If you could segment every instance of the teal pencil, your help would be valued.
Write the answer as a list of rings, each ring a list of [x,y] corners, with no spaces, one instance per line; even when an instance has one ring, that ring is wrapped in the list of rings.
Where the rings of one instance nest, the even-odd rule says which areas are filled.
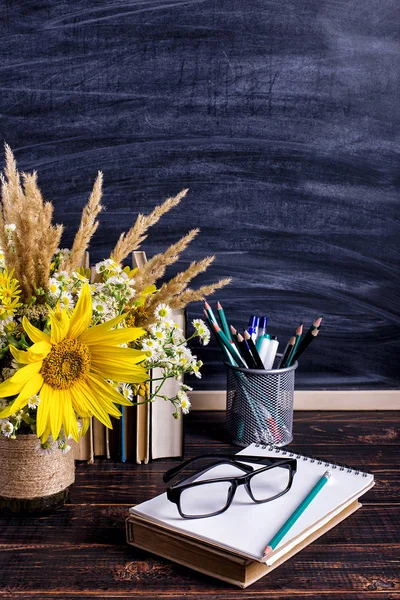
[[[217,324],[218,324],[218,321],[214,314],[212,309],[210,305],[209,305],[207,301],[204,302],[204,307],[211,321]]]
[[[229,363],[234,366],[238,366],[237,362],[236,361],[228,350],[222,342],[220,338],[214,329],[213,325],[214,325],[213,321],[210,318],[205,309],[204,311],[204,315],[207,322],[209,326],[211,331],[212,331],[217,342]]]
[[[231,335],[224,311],[222,306],[219,301],[218,303],[217,301],[217,306],[218,312],[222,326],[222,328],[227,338],[231,341],[233,341]]]
[[[305,510],[321,490],[328,481],[331,476],[331,472],[326,471],[316,484],[293,512],[284,524],[266,546],[264,550],[263,557],[267,556],[273,552],[273,551]]]
[[[288,367],[293,363],[293,359],[295,355],[300,342],[303,330],[303,324],[301,323],[296,330],[295,341],[294,347],[293,347],[285,366]]]
[[[222,342],[226,347],[240,366],[247,368],[247,364],[246,363],[237,349],[233,341],[229,340],[217,323],[212,323],[212,328],[220,338]]]

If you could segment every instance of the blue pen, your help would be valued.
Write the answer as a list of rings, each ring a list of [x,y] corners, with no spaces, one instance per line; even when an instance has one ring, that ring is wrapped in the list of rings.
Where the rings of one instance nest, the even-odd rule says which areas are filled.
[[[251,337],[254,343],[256,341],[258,333],[259,323],[260,318],[256,316],[252,315],[250,318],[249,323],[247,330]]]

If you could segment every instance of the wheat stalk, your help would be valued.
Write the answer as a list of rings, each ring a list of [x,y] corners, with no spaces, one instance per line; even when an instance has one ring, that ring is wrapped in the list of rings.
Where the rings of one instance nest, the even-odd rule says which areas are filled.
[[[160,205],[156,206],[154,210],[147,216],[139,213],[135,223],[129,231],[121,234],[117,243],[111,254],[111,258],[117,263],[121,263],[130,253],[139,248],[141,244],[147,237],[147,230],[152,226],[157,223],[162,216],[174,207],[178,205],[182,199],[186,196],[188,189],[184,189],[174,197],[168,198],[165,202]]]
[[[136,275],[135,280],[135,288],[138,294],[147,286],[153,284],[164,275],[167,268],[178,260],[181,254],[190,244],[200,231],[199,229],[193,229],[175,243],[170,246],[167,250],[152,257]]]
[[[100,203],[102,196],[103,173],[99,171],[90,196],[88,202],[83,210],[79,228],[76,233],[69,257],[60,267],[70,273],[82,264],[85,252],[88,248],[91,239],[98,228],[99,222],[96,218],[103,208]]]
[[[226,278],[222,279],[215,283],[202,286],[196,290],[188,288],[180,294],[176,296],[169,302],[169,306],[174,309],[181,308],[185,308],[189,303],[203,300],[207,297],[213,294],[217,290],[227,285],[231,282],[232,278]]]

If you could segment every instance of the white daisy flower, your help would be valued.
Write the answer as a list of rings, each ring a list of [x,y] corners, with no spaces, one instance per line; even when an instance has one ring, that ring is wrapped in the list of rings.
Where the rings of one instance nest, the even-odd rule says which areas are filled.
[[[69,309],[71,310],[74,306],[74,301],[72,295],[68,292],[63,292],[61,293],[60,302],[62,308]]]
[[[207,345],[209,343],[210,339],[210,332],[205,323],[202,319],[196,319],[192,321],[192,323],[195,329],[196,333],[199,337],[201,342],[203,345]]]
[[[130,385],[125,383],[121,383],[118,387],[119,392],[124,396],[124,398],[132,402],[133,400],[133,393],[132,389]]]
[[[28,408],[32,409],[36,409],[38,406],[40,401],[40,397],[36,394],[34,395],[32,395],[28,400]]]
[[[13,433],[14,431],[14,425],[7,419],[6,419],[2,422],[1,426],[1,430],[4,436],[9,438]]]
[[[191,403],[188,396],[185,391],[181,390],[177,393],[177,397],[180,403],[180,407],[181,407],[183,413],[186,414],[190,411]]]
[[[61,289],[60,284],[58,280],[54,278],[50,278],[49,282],[48,289],[50,296],[51,297],[55,299],[59,297]]]
[[[165,304],[161,304],[156,307],[156,308],[154,312],[155,316],[161,321],[163,321],[166,319],[170,319],[171,315],[171,310],[169,306]]]
[[[182,331],[179,329],[174,329],[172,333],[172,340],[175,346],[176,345],[182,344],[185,340],[185,336],[184,338]]]
[[[97,273],[102,273],[106,271],[112,272],[114,273],[118,273],[121,271],[121,267],[112,259],[111,258],[100,262],[95,265],[95,269]]]
[[[61,451],[64,454],[68,453],[71,450],[71,446],[68,444],[66,439],[65,439],[62,438],[57,441],[57,446]]]
[[[192,370],[195,375],[197,378],[201,378],[202,376],[200,372],[200,368],[203,366],[203,362],[200,360],[197,361],[197,362],[191,365]]]

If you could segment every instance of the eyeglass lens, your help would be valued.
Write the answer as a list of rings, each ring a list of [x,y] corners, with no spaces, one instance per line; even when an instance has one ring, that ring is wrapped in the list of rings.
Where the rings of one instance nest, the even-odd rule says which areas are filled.
[[[207,516],[223,510],[226,506],[228,502],[231,483],[227,481],[221,481],[206,483],[190,487],[182,491],[180,498],[180,505],[182,513],[187,517],[196,516]],[[277,467],[259,473],[257,472],[250,478],[250,488],[254,498],[257,501],[264,501],[274,497],[285,491],[289,485],[290,473],[289,469],[281,467]],[[221,477],[237,477],[243,475],[243,471],[232,465],[220,465],[199,476],[198,481],[202,479],[209,479]]]

